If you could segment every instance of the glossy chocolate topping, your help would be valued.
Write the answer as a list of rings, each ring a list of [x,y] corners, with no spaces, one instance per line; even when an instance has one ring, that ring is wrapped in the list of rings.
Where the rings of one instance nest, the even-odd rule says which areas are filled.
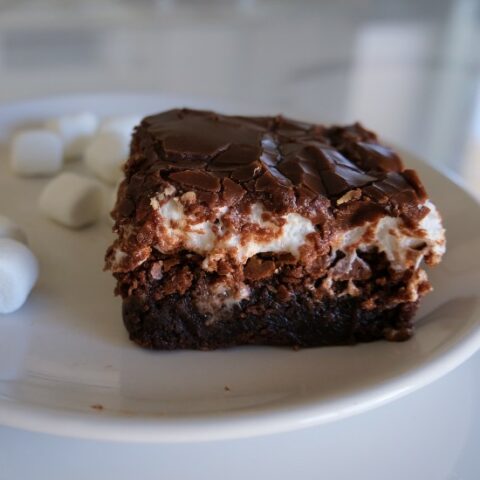
[[[136,131],[134,142],[143,154],[141,158],[132,156],[125,169],[132,193],[131,198],[138,198],[139,189],[150,195],[163,182],[173,184],[179,192],[196,191],[199,199],[210,206],[220,203],[231,205],[243,199],[251,201],[260,200],[271,210],[281,212],[296,210],[320,222],[319,211],[338,207],[337,201],[350,191],[360,192],[350,197],[385,207],[390,214],[401,215],[421,203],[427,196],[416,174],[405,170],[400,158],[386,146],[380,144],[375,134],[365,129],[358,123],[345,127],[326,127],[300,122],[283,117],[246,117],[221,115],[213,112],[184,109],[175,109],[145,118]],[[143,172],[136,185],[135,176],[137,170]]]

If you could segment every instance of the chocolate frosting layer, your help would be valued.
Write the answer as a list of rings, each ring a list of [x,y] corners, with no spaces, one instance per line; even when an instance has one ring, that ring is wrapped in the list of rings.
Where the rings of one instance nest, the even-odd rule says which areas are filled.
[[[361,198],[363,211],[370,203],[374,211],[414,218],[423,216],[425,212],[416,207],[426,199],[424,188],[415,173],[404,169],[401,159],[388,147],[380,144],[375,134],[367,130],[357,123],[344,127],[326,127],[293,120],[282,116],[270,117],[249,117],[221,115],[213,112],[184,109],[175,109],[145,118],[135,132],[131,158],[126,166],[128,189],[123,205],[117,207],[126,217],[132,213],[133,202],[138,213],[138,201],[154,194],[165,184],[173,184],[179,192],[196,191],[198,199],[209,207],[220,203],[232,205],[240,201],[246,202],[262,201],[267,209],[279,213],[296,210],[321,225],[325,220],[325,216],[348,207],[344,204]]]

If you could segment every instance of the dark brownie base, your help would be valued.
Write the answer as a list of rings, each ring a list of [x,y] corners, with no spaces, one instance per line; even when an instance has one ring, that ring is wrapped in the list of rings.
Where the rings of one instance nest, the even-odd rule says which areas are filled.
[[[267,345],[301,347],[311,347],[331,345],[346,345],[383,339],[394,341],[403,341],[411,337],[413,332],[412,320],[417,308],[418,302],[400,304],[391,309],[361,310],[360,305],[364,299],[348,296],[333,298],[312,304],[309,300],[300,298],[284,303],[276,302],[265,289],[252,300],[242,302],[241,307],[237,306],[214,321],[207,322],[207,316],[199,313],[190,295],[171,295],[157,302],[133,296],[123,300],[123,319],[131,339],[142,347],[161,350],[184,349],[210,350],[238,345]]]

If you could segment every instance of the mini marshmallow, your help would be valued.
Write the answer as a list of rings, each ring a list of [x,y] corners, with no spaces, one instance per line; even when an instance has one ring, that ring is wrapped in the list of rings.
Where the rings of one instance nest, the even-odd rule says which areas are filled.
[[[141,123],[142,117],[138,115],[128,115],[122,116],[110,117],[106,118],[100,123],[99,132],[112,131],[118,132],[128,138],[128,141],[130,141],[134,128]]]
[[[62,173],[54,179],[50,181],[43,191],[40,197],[39,204],[40,209],[46,216],[63,225],[72,228],[78,228],[86,226],[96,221],[101,216],[103,195],[100,185],[94,180],[72,173]]]
[[[38,273],[39,269],[37,260],[33,253],[24,244],[8,238],[0,238],[0,314],[4,314],[11,313],[19,309],[25,302],[36,282],[38,278]]]
[[[46,176],[55,174],[62,167],[63,159],[63,146],[62,141],[59,135],[51,131],[44,129],[25,130],[15,135],[12,140],[11,147],[11,156],[10,161],[12,170],[19,175],[26,176]]]
[[[24,231],[14,222],[8,218],[0,214],[0,238],[9,238],[20,242],[26,245],[28,242],[27,237]]]
[[[129,152],[129,142],[131,141],[122,134],[115,131],[103,131],[96,135],[86,150],[84,159],[87,166],[97,177],[106,182],[113,185],[117,183],[123,176],[122,167],[127,159]]]
[[[98,119],[93,113],[85,112],[76,114],[62,116],[55,119],[52,119],[46,122],[46,127],[51,130],[58,133],[62,139],[64,146],[64,152],[65,158],[70,159],[80,156],[83,152],[86,146],[98,128]]]

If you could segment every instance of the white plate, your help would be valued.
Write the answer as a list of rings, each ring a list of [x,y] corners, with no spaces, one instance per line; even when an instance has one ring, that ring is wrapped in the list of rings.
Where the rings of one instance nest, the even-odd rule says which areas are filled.
[[[0,214],[7,214],[24,225],[41,263],[40,281],[25,307],[13,315],[0,317],[0,423],[27,429],[88,438],[136,441],[192,441],[251,436],[289,430],[334,420],[366,410],[409,393],[446,373],[468,358],[480,345],[480,254],[480,210],[478,204],[458,185],[430,167],[409,156],[405,159],[409,166],[416,168],[443,215],[448,232],[448,252],[441,266],[429,271],[435,290],[423,303],[416,337],[405,343],[380,342],[356,346],[312,349],[295,352],[289,349],[253,347],[211,352],[150,352],[142,350],[129,342],[121,320],[119,299],[112,295],[114,282],[109,274],[102,272],[104,252],[111,239],[110,225],[106,216],[100,225],[81,231],[71,231],[49,222],[37,213],[36,200],[46,180],[17,178],[9,173],[3,148],[0,163]],[[205,106],[204,102],[159,95],[88,95],[41,100],[8,105],[0,108],[0,140],[5,144],[9,134],[17,125],[62,113],[91,110],[103,115],[118,113],[146,113],[180,105]],[[81,164],[69,166],[80,171]]]

